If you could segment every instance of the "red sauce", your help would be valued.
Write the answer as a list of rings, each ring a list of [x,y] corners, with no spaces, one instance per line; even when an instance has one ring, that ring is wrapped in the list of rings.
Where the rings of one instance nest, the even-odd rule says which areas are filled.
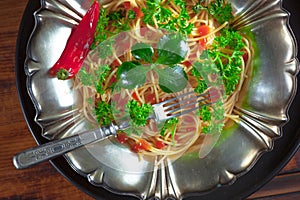
[[[124,133],[120,133],[117,135],[117,139],[119,143],[123,144],[127,142],[128,140],[128,136]]]
[[[249,58],[249,56],[247,52],[246,51],[243,55],[243,59],[245,63],[247,63]]]
[[[134,6],[133,11],[135,14],[136,18],[140,18],[144,16],[144,15],[140,8],[136,7],[135,8]]]
[[[132,151],[136,153],[140,152],[140,151],[144,150],[146,151],[151,149],[152,147],[148,142],[142,139],[141,139],[137,141],[131,148]]]
[[[206,35],[209,34],[210,30],[210,28],[206,25],[202,25],[198,27],[198,33],[199,33],[201,37]],[[207,38],[202,38],[204,39],[199,40],[199,48],[200,50],[204,50],[208,47],[206,45],[207,41]]]
[[[128,10],[132,7],[131,6],[130,2],[124,2],[124,4],[123,4],[125,9]]]
[[[137,93],[135,92],[133,92],[131,96],[132,98],[133,99],[137,101],[139,100],[137,96]]]
[[[157,140],[155,143],[155,148],[159,149],[163,149],[165,146],[165,144],[161,141]]]
[[[145,93],[144,97],[145,95],[145,99],[146,103],[151,104],[157,103],[156,102],[156,98],[154,94],[152,93],[151,93],[147,92],[149,93]]]

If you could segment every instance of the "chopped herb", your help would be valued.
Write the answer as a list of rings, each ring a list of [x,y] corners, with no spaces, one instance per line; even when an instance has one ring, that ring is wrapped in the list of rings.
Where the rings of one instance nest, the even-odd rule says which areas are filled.
[[[125,13],[126,14],[124,10],[121,10],[117,11],[113,11],[109,13],[107,17],[108,17],[109,21],[116,21],[120,20],[125,17]]]
[[[152,111],[152,106],[144,103],[140,105],[137,100],[131,100],[126,104],[126,108],[129,109],[129,113],[132,120],[134,126],[145,126],[147,123],[148,118]]]
[[[93,73],[87,72],[85,68],[81,68],[79,72],[79,78],[82,84],[86,86],[93,86],[95,87],[97,92],[101,94],[104,94],[105,90],[103,87],[103,84],[111,69],[109,66],[110,65],[100,65]]]
[[[174,0],[174,3],[181,8],[184,9],[186,8],[186,0]]]
[[[202,0],[199,0],[198,3],[195,4],[193,8],[194,13],[198,13],[202,10],[207,10],[208,13],[214,18],[218,21],[218,23],[222,24],[227,21],[231,21],[229,20],[233,19],[232,8],[230,3],[226,3],[226,0],[216,0],[210,3],[209,5],[205,6],[204,3],[206,1]]]
[[[144,22],[147,24],[153,25],[155,24],[153,20],[154,19],[156,19],[159,23],[163,23],[169,21],[170,16],[171,18],[172,13],[171,11],[165,8],[164,7],[162,4],[162,0],[153,0],[155,1],[150,0],[146,0],[146,8],[142,8],[142,12],[144,13]]]
[[[217,49],[229,47],[234,50],[239,51],[245,46],[245,45],[242,40],[242,37],[238,31],[231,29],[223,29],[225,30],[221,31],[221,35],[215,38],[215,42],[213,45],[214,48]]]
[[[212,105],[213,111],[214,109],[214,113],[213,115],[215,119],[215,120],[220,121],[220,120],[224,120],[225,115],[224,117],[224,115],[225,111],[223,102],[221,101],[217,101],[213,107]]]
[[[167,120],[164,125],[160,132],[161,137],[162,136],[165,136],[166,132],[166,131],[170,131],[171,135],[172,135],[172,139],[174,140],[177,127],[179,121],[178,118],[173,118],[168,120]]]
[[[210,111],[208,106],[204,106],[199,109],[200,111],[200,115],[203,121],[211,121],[212,117],[211,111]]]
[[[195,88],[194,91],[199,94],[203,93],[208,87],[208,86],[205,80],[200,78],[201,77],[197,77],[197,80],[198,84]]]
[[[96,84],[96,89],[97,93],[102,94],[104,94],[105,91],[103,87],[103,84],[107,76],[108,76],[111,69],[109,66],[110,65],[103,65],[101,68],[99,67],[95,74],[97,78],[98,82]]]
[[[222,129],[223,131],[224,123],[215,123],[217,124],[212,124],[205,126],[203,126],[202,131],[205,134],[212,134],[221,133]]]
[[[209,9],[210,14],[214,16],[219,23],[222,24],[225,22],[230,20],[233,19],[232,10],[232,8],[230,4],[225,2],[225,0],[216,0],[216,1],[211,3]]]
[[[136,18],[134,11],[130,10],[126,11],[126,10],[113,11],[109,13],[108,13],[106,8],[101,8],[100,11],[99,18],[94,38],[94,41],[91,47],[92,51],[94,49],[100,44],[105,41],[111,36],[119,34],[120,32],[130,30],[130,26],[128,25],[132,22],[130,21]],[[106,44],[101,47],[101,54],[99,54],[102,58],[106,58],[106,57],[111,55],[112,51],[111,50],[113,42],[111,41],[110,41],[105,43]],[[109,25],[114,27],[115,28],[113,32],[109,31],[108,28]],[[104,53],[105,54],[102,53],[103,49],[106,50],[106,48],[109,50]]]
[[[222,101],[218,101],[212,106],[209,107],[213,110],[209,110],[207,106],[207,108],[203,107],[201,108],[203,109],[199,110],[200,115],[204,121],[208,122],[209,124],[204,126],[202,130],[202,131],[204,134],[208,134],[221,133],[222,130],[225,124],[224,123],[224,115],[225,111],[224,109],[224,105]]]
[[[177,31],[183,34],[189,34],[191,33],[193,28],[193,24],[189,23],[190,16],[188,14],[186,7],[186,2],[182,0],[174,0],[174,3],[180,7],[181,11],[178,16],[173,16],[171,11],[167,8],[165,6],[168,2],[168,1],[164,4],[162,0],[157,0],[153,1],[149,0],[146,0],[146,8],[142,8],[143,14],[144,12],[144,23],[151,25],[155,25],[154,19],[156,20],[159,27],[162,28],[169,30]]]
[[[90,86],[94,84],[94,75],[90,73],[87,72],[85,68],[81,68],[78,74],[80,81],[84,86]]]
[[[109,32],[106,29],[109,23],[109,19],[107,15],[107,10],[105,9],[100,9],[99,17],[98,22],[96,29],[96,32],[95,32],[93,44],[92,43],[91,49],[95,49],[98,44],[106,40],[108,37]]]
[[[192,75],[196,77],[198,82],[198,86],[194,89],[197,93],[201,93],[207,88],[206,85],[210,82],[207,78],[209,74],[216,74],[222,77],[223,83],[225,87],[226,94],[229,95],[234,91],[240,79],[241,68],[242,62],[242,58],[241,56],[245,53],[241,50],[245,45],[240,34],[236,31],[231,29],[224,29],[219,36],[216,36],[212,45],[212,48],[203,52],[200,58],[203,61],[196,61],[193,65]],[[226,48],[226,53],[223,52]]]
[[[136,15],[134,11],[133,10],[129,10],[128,13],[128,19],[135,19],[136,17]]]
[[[95,107],[95,112],[96,118],[100,125],[104,126],[108,125],[112,122],[114,118],[113,117],[111,105],[103,101],[99,101],[101,102],[98,102],[96,109]]]
[[[213,48],[208,51],[210,57],[214,58],[215,63],[219,70],[222,77],[227,95],[230,95],[235,89],[240,79],[241,68],[242,60],[241,56],[243,55],[242,49],[245,45],[242,40],[241,35],[237,31],[233,30],[226,29],[220,33],[222,34],[216,37],[213,44]],[[231,55],[226,54],[221,51],[226,48],[232,51]]]
[[[209,58],[208,51],[206,50],[202,52],[202,53],[200,56],[201,61],[198,61],[193,63],[193,67],[191,73],[191,75],[195,77],[197,80],[198,84],[195,88],[194,90],[195,92],[200,94],[204,92],[207,88],[208,90],[208,85],[210,85],[210,80],[209,82],[208,76],[212,74],[219,74],[219,70],[210,57]]]

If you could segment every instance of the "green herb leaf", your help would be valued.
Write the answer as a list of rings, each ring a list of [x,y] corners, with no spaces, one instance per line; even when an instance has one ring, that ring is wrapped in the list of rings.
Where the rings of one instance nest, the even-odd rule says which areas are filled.
[[[155,70],[157,73],[159,77],[159,85],[162,90],[167,93],[171,93],[178,92],[182,90],[186,87],[188,82],[188,78],[186,73],[181,66],[177,65],[170,67],[166,67],[163,69],[157,69]]]
[[[144,43],[138,43],[131,47],[131,52],[134,58],[136,58],[138,60],[143,60],[149,63],[152,63],[152,57],[154,53],[154,52],[153,48],[149,45]]]
[[[242,49],[245,45],[240,34],[236,30],[231,30],[225,29],[227,30],[222,31],[220,36],[216,37],[213,44],[213,48],[208,51],[210,57],[214,58],[215,63],[220,72],[220,74],[222,77],[227,95],[230,95],[235,89],[240,79],[241,68],[242,60],[242,56],[243,54]],[[224,54],[221,50],[225,48],[233,52],[230,54]]]
[[[165,136],[167,130],[169,130],[171,133],[173,141],[175,138],[176,129],[179,121],[178,118],[173,118],[168,120],[167,120],[164,125],[160,132],[161,137],[162,136]]]
[[[184,60],[189,50],[188,43],[184,40],[182,36],[177,34],[171,34],[167,35],[164,35],[160,40],[158,44],[158,57],[155,63],[169,65],[177,64]]]
[[[108,125],[112,122],[114,118],[113,117],[111,105],[103,101],[100,101],[97,105],[96,109],[95,107],[95,112],[96,118],[100,125],[104,126]]]
[[[181,7],[179,8],[185,9],[186,5],[186,1],[184,0],[174,0],[174,3],[179,6]]]
[[[225,0],[216,0],[215,2],[211,2],[208,9],[209,9],[210,14],[221,24],[232,19],[233,19],[232,10],[232,8],[230,4],[225,2]]]
[[[128,19],[135,19],[136,17],[135,12],[133,10],[129,10],[128,13]]]
[[[115,35],[119,34],[120,32],[130,30],[130,23],[134,18],[135,20],[135,16],[134,11],[130,10],[126,14],[126,10],[122,10],[114,11],[108,13],[107,9],[102,7],[101,7],[99,15],[98,23],[96,29],[93,43],[91,46],[92,50],[96,48],[99,44],[105,41],[112,36]],[[115,42],[114,41],[110,41],[103,44],[101,45],[103,46],[107,46],[104,53],[102,53],[103,49],[99,54],[103,60],[104,59],[112,54],[112,49],[111,45]],[[108,28],[109,25],[114,27],[113,31]]]
[[[144,13],[144,23],[147,24],[154,25],[154,19],[159,23],[163,23],[168,21],[172,15],[172,12],[168,9],[164,8],[162,4],[162,0],[146,0],[146,8],[142,8],[142,12]]]
[[[98,44],[107,39],[108,35],[107,31],[105,30],[108,25],[109,18],[107,16],[107,10],[105,9],[100,9],[100,11],[97,25],[94,37],[94,40],[91,46],[91,49],[95,49]]]
[[[99,66],[95,73],[96,79],[99,80],[95,83],[96,87],[97,93],[102,94],[104,94],[105,91],[103,87],[103,83],[108,75],[110,70],[112,69],[108,66],[110,65],[101,65],[103,66]]]
[[[140,65],[140,63],[133,61],[131,62],[123,62],[119,67],[116,74],[119,81],[120,86],[123,88],[128,89],[133,89],[137,87],[141,86],[145,83],[146,79],[146,74],[149,69]]]
[[[227,22],[233,19],[232,8],[230,3],[226,3],[225,0],[217,0],[213,1],[208,5],[206,6],[202,4],[204,4],[204,0],[200,0],[193,6],[193,10],[195,13],[199,13],[202,10],[207,10],[210,15],[217,20],[218,23],[221,24],[225,23],[227,20]]]
[[[201,10],[206,9],[208,8],[202,5],[203,2],[204,4],[204,0],[200,0],[192,7],[194,8],[192,8],[195,13],[199,13]]]
[[[212,117],[211,111],[210,111],[208,106],[204,106],[200,108],[200,116],[201,116],[203,121],[211,121]]]
[[[166,1],[158,0],[146,0],[146,8],[142,8],[142,10],[144,14],[144,23],[147,24],[154,26],[154,25],[158,25],[159,28],[168,29],[166,30],[171,30],[182,33],[183,34],[189,34],[191,33],[193,28],[193,24],[189,23],[190,17],[187,11],[186,6],[186,1],[184,0],[173,0],[176,5],[181,9],[180,14],[177,16],[173,15],[171,10],[165,6],[170,3],[170,0]]]
[[[200,56],[201,61],[197,61],[193,63],[193,68],[191,72],[193,76],[197,79],[198,84],[199,85],[195,87],[195,92],[200,94],[204,92],[208,87],[210,84],[209,75],[215,74],[215,75],[219,76],[219,72],[220,72],[216,65],[213,61],[212,58],[211,60],[207,51],[203,51],[203,52]]]
[[[143,104],[139,105],[138,101],[134,100],[130,100],[126,105],[126,108],[129,109],[129,113],[132,120],[134,126],[145,126],[147,123],[148,118],[150,114],[153,110],[151,105],[149,104]]]
[[[95,70],[93,73],[89,72],[87,72],[85,68],[81,68],[78,74],[81,82],[84,86],[95,86],[97,93],[102,94],[104,94],[105,90],[103,87],[103,83],[108,75],[110,70],[111,70],[109,66],[110,65],[99,65]]]
[[[94,79],[94,75],[90,73],[87,72],[85,68],[81,68],[78,74],[80,81],[84,86],[89,86],[93,85],[95,80]]]

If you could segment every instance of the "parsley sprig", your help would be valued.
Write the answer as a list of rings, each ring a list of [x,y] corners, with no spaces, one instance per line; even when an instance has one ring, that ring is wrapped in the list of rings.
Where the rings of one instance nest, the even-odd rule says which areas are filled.
[[[130,30],[130,23],[136,18],[135,14],[132,10],[128,10],[128,11],[122,9],[117,11],[108,12],[106,8],[101,7],[98,22],[95,33],[94,38],[93,44],[91,46],[91,50],[95,49],[98,45],[105,41],[110,37],[118,34],[123,31],[127,31]],[[111,44],[112,46],[112,41],[110,41],[105,43],[104,45],[108,45],[106,49],[108,52],[106,52],[107,56],[110,55],[108,50],[111,48],[109,48]],[[114,31],[110,31],[108,30],[108,26],[110,26],[114,27]]]
[[[148,118],[153,110],[151,105],[149,104],[144,103],[140,104],[139,102],[135,100],[131,100],[126,104],[126,108],[128,109],[130,116],[131,119],[134,127],[143,126],[145,126],[147,123]]]
[[[245,45],[240,34],[234,30],[226,29],[221,32],[221,35],[216,37],[212,46],[212,49],[208,50],[209,56],[214,59],[214,61],[219,70],[225,86],[226,94],[229,95],[234,91],[240,79],[241,68],[242,62],[242,58],[241,56],[245,53],[241,50]],[[226,53],[223,52],[226,48]]]
[[[222,130],[225,124],[224,123],[224,115],[225,111],[224,109],[224,105],[222,101],[217,101],[212,107],[204,106],[199,110],[199,115],[206,124],[203,126],[202,131],[205,134],[210,134],[221,133]]]
[[[154,20],[156,21],[159,28],[167,29],[168,30],[177,31],[183,34],[189,34],[191,33],[193,28],[193,24],[189,23],[190,17],[187,11],[186,6],[186,1],[182,0],[174,0],[174,3],[178,6],[179,6],[181,10],[178,16],[174,16],[171,11],[167,8],[165,7],[169,2],[170,1],[165,2],[165,4],[163,0],[146,0],[146,8],[142,8],[142,12],[144,13],[144,23],[147,24],[154,26],[155,24]]]
[[[84,86],[94,86],[96,89],[97,93],[102,94],[104,94],[105,90],[105,88],[103,88],[103,85],[106,78],[110,72],[111,68],[110,69],[109,65],[99,65],[94,72],[86,72],[88,71],[84,68],[81,68],[78,75],[81,82]]]
[[[195,5],[193,8],[194,12],[198,13],[199,12],[202,10],[207,10],[210,15],[217,20],[218,23],[222,24],[227,21],[230,21],[232,18],[233,20],[232,8],[230,3],[226,3],[226,1],[224,0],[216,0],[212,2],[208,5],[204,5],[205,0],[199,0]]]
[[[99,124],[103,126],[107,126],[108,125],[112,122],[114,118],[113,116],[111,104],[107,103],[103,101],[100,101],[95,108],[95,112],[96,118]]]
[[[173,118],[168,120],[167,120],[161,130],[160,133],[161,136],[165,136],[167,131],[170,131],[172,138],[173,142],[175,138],[175,134],[176,132],[177,126],[179,122],[178,118]]]
[[[210,82],[212,82],[208,79],[209,75],[210,75],[214,74],[219,75],[219,71],[220,72],[216,65],[210,57],[207,50],[203,51],[200,57],[200,61],[197,61],[193,63],[193,67],[191,73],[191,75],[195,77],[197,80],[198,84],[195,88],[194,90],[195,92],[200,94],[204,92],[211,84]]]

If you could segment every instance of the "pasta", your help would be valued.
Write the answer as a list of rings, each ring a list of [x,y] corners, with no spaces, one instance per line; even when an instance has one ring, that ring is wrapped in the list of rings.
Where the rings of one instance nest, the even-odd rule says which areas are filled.
[[[147,120],[147,124],[118,134],[118,140],[126,145],[139,155],[156,156],[176,158],[188,151],[197,151],[203,143],[206,134],[220,134],[224,126],[233,121],[238,122],[239,117],[233,114],[233,109],[241,97],[241,92],[245,86],[247,79],[251,74],[251,59],[253,55],[251,40],[241,33],[231,30],[230,21],[218,20],[210,11],[214,4],[225,10],[229,4],[225,1],[213,1],[209,0],[201,1],[161,1],[157,4],[142,0],[123,0],[119,1],[107,1],[101,5],[106,14],[113,13],[114,15],[109,17],[105,27],[98,32],[108,38],[113,39],[99,42],[86,60],[84,69],[78,75],[75,80],[75,88],[81,91],[84,100],[82,111],[93,122],[93,116],[89,113],[95,113],[94,107],[98,106],[99,102],[104,103],[100,115],[112,108],[111,119],[117,123],[128,118],[124,117],[129,110],[125,108],[128,102],[134,100],[140,105],[145,104],[154,104],[190,91],[196,92],[179,100],[179,101],[202,93],[217,91],[219,98],[216,103],[206,106],[195,112],[191,112],[159,126],[152,120]],[[144,84],[131,88],[117,88],[120,81],[119,68],[126,62],[136,60],[136,56],[130,51],[131,47],[139,43],[147,44],[155,49],[163,36],[178,33],[185,35],[189,50],[181,61],[175,65],[181,67],[187,76],[188,83],[181,91],[167,92],[160,83],[158,71],[169,66],[141,61],[143,66],[155,66],[157,70],[147,70]],[[195,76],[197,72],[194,62],[199,65],[213,66],[217,71],[209,72],[199,77]],[[233,63],[238,67],[237,72],[227,72],[238,76],[233,87],[226,70],[221,68]],[[221,37],[236,40],[236,36],[229,36],[237,33],[242,45],[236,54],[236,47],[230,46],[230,40],[222,46]],[[92,84],[83,82],[89,73],[93,78]],[[97,119],[103,125],[108,123],[101,116]],[[159,53],[153,52],[153,60],[157,59]],[[201,83],[207,85],[199,93]],[[152,7],[156,8],[157,14],[151,12]],[[127,30],[119,29],[127,25]],[[169,17],[163,19],[164,14]],[[136,78],[140,76],[131,75]],[[102,66],[99,73],[99,66]],[[179,18],[184,18],[181,22]],[[232,91],[227,91],[232,87]],[[196,11],[194,9],[201,7]],[[134,14],[133,18],[129,17]]]

